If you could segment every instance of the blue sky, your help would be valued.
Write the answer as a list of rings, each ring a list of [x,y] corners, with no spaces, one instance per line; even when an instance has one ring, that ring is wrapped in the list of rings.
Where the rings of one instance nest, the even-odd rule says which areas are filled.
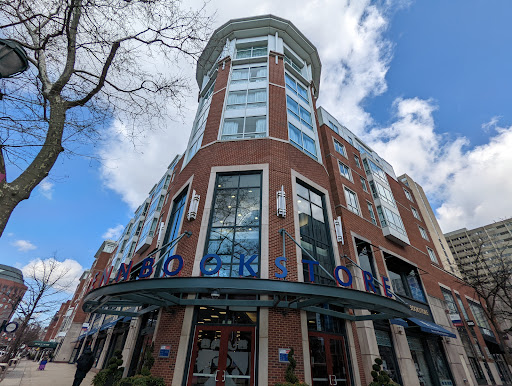
[[[281,1],[278,5],[266,0],[261,2],[225,1],[208,5],[207,12],[217,11],[215,29],[230,18],[270,13],[289,19],[317,46],[323,64],[319,103],[375,149],[394,166],[397,174],[407,172],[424,187],[435,208],[444,231],[477,226],[512,215],[512,204],[508,203],[512,188],[508,175],[511,168],[512,124],[510,91],[512,87],[512,28],[509,22],[512,3],[504,1],[389,1],[385,2],[309,1],[299,8],[291,0]],[[194,72],[190,64],[183,60],[180,72],[190,79],[191,93],[181,114],[168,121],[168,130],[152,130],[140,139],[136,150],[123,135],[125,128],[115,119],[102,142],[80,150],[103,157],[102,162],[79,157],[61,157],[48,179],[35,190],[30,198],[16,208],[0,241],[0,263],[23,267],[32,259],[49,257],[55,253],[59,259],[75,260],[85,268],[91,265],[94,255],[104,238],[121,230],[175,155],[184,151],[197,105]]]

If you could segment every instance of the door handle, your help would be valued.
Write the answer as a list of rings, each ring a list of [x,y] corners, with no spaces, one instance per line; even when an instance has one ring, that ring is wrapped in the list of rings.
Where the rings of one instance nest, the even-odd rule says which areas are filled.
[[[215,373],[215,382],[216,382],[220,381],[217,379],[217,375],[219,371],[220,370],[216,370]]]
[[[329,385],[337,385],[337,380],[336,375],[329,375]]]
[[[226,372],[224,369],[223,374],[222,382],[225,382],[226,378]]]

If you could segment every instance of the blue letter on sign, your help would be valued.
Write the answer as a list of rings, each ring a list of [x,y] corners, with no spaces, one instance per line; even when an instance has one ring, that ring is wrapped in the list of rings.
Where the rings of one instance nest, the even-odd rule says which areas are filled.
[[[366,291],[369,291],[370,287],[374,293],[377,293],[377,291],[374,285],[374,280],[373,276],[370,272],[364,271],[363,272],[364,279]]]
[[[208,254],[203,257],[200,263],[200,269],[203,275],[215,275],[220,269],[222,265],[222,262],[219,256],[215,254]],[[216,259],[217,263],[216,267],[212,270],[206,270],[205,268],[205,264],[210,258]]]
[[[133,262],[134,261],[130,261],[130,263],[128,266],[124,263],[121,264],[116,276],[116,278],[114,282],[116,283],[122,278],[123,281],[128,280],[132,268]]]
[[[163,266],[163,270],[166,276],[174,276],[178,274],[181,270],[183,267],[184,261],[183,263],[183,258],[179,255],[173,255],[168,257],[165,261]],[[178,266],[176,270],[172,271],[168,271],[169,263],[174,259],[178,260]]]
[[[138,278],[144,278],[148,277],[153,273],[153,269],[154,259],[148,257],[143,260],[141,268],[139,274]]]
[[[257,257],[257,255],[254,255],[249,258],[249,260],[245,261],[245,256],[244,254],[240,254],[239,272],[239,276],[243,277],[244,275],[244,266],[248,270],[250,275],[254,277],[257,277],[257,273],[255,272],[254,271],[250,265]]]
[[[280,278],[284,278],[286,277],[288,272],[286,266],[281,263],[282,261],[286,262],[288,260],[284,257],[279,257],[275,259],[275,264],[276,268],[281,270],[283,272],[281,273],[275,273],[275,277]]]
[[[319,262],[310,260],[304,260],[303,258],[302,263],[307,264],[308,264],[309,276],[309,280],[310,282],[314,282],[314,265],[319,265]]]
[[[387,277],[383,276],[382,275],[382,280],[384,291],[385,296],[389,297],[390,298],[392,297],[392,293],[389,290],[392,288],[386,283],[390,280]]]
[[[339,285],[345,287],[350,287],[352,283],[353,278],[351,273],[347,267],[343,266],[337,266],[335,269],[335,277]],[[344,271],[348,277],[348,281],[347,282],[343,282],[342,277],[339,272],[340,270]]]

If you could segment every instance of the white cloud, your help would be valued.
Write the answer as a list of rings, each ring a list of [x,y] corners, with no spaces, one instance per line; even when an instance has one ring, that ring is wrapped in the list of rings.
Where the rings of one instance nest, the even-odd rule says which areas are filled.
[[[52,199],[53,191],[54,184],[49,181],[48,178],[44,178],[46,179],[42,180],[38,187],[41,194],[45,197],[50,200]]]
[[[470,228],[479,226],[512,216],[512,201],[508,199],[512,194],[512,181],[509,177],[512,160],[512,127],[504,128],[496,126],[498,122],[495,117],[491,121],[496,130],[488,143],[471,149],[467,138],[459,137],[451,139],[444,135],[436,133],[434,120],[432,114],[436,107],[432,101],[414,99],[398,99],[394,104],[396,114],[394,122],[388,127],[370,130],[368,137],[369,142],[377,152],[393,165],[397,174],[407,173],[423,187],[433,204],[438,203],[437,216],[443,231],[447,232],[464,227]]]
[[[320,102],[356,133],[373,121],[360,105],[367,96],[382,94],[386,88],[385,77],[391,56],[391,44],[381,36],[388,26],[386,13],[390,3],[383,6],[373,5],[370,0],[353,2],[347,0],[339,1],[326,0],[309,2],[299,7],[291,0],[276,2],[270,0],[257,2],[225,1],[220,9],[214,9],[215,3],[207,5],[209,13],[217,12],[214,29],[230,19],[270,13],[291,20],[318,48],[322,64],[321,97]],[[147,130],[142,137],[137,137],[135,147],[126,127],[117,120],[109,129],[109,135],[99,152],[103,160],[100,172],[105,185],[120,194],[123,200],[133,209],[137,208],[147,196],[154,183],[159,179],[174,156],[185,151],[197,106],[197,87],[195,81],[195,67],[182,60],[177,66],[162,65],[157,68],[179,68],[182,74],[189,79],[193,91],[182,102],[186,109],[181,120],[164,122],[165,130]],[[164,63],[161,58],[155,57],[155,61]]]
[[[23,273],[25,280],[30,280],[31,277],[35,277],[41,280],[44,276],[48,282],[56,280],[55,289],[62,290],[68,293],[73,293],[78,285],[79,279],[84,269],[76,260],[68,259],[61,261],[51,258],[47,259],[36,259],[31,261],[21,269]],[[51,267],[51,273],[49,273],[49,267]]]
[[[386,39],[385,34],[390,22],[391,14],[399,7],[407,5],[408,1],[389,1],[381,2],[341,0],[337,1],[321,0],[311,1],[297,6],[296,1],[286,0],[279,1],[263,0],[258,2],[224,1],[222,8],[218,9],[214,29],[232,18],[271,13],[292,21],[317,47],[322,63],[322,76],[318,106],[322,105],[343,124],[370,144],[388,161],[393,165],[397,174],[407,173],[423,186],[437,212],[442,227],[446,232],[456,228],[477,226],[512,215],[512,200],[508,199],[512,192],[512,181],[508,176],[511,163],[512,128],[497,128],[499,117],[493,117],[481,128],[491,136],[488,143],[472,149],[467,138],[449,136],[436,130],[433,114],[437,107],[434,101],[417,98],[397,99],[393,105],[395,114],[389,127],[379,127],[364,107],[365,100],[385,92],[387,88],[386,77],[393,53],[393,43]],[[139,205],[175,155],[184,152],[197,106],[196,93],[192,92],[183,102],[188,108],[181,123],[168,121],[166,130],[146,132],[135,151],[132,142],[126,139],[126,129],[117,121],[110,129],[110,137],[100,152],[105,159],[101,172],[106,186],[118,192],[133,209]],[[180,62],[177,67],[195,84],[194,67]],[[212,11],[215,3],[206,5]]]
[[[116,240],[120,237],[121,234],[124,229],[124,226],[120,224],[119,224],[114,227],[108,228],[108,229],[102,236],[103,239],[107,239]]]
[[[19,239],[21,240],[17,240],[11,243],[11,245],[15,246],[19,251],[24,252],[25,252],[36,249],[37,247],[29,241],[27,240],[23,240]]]

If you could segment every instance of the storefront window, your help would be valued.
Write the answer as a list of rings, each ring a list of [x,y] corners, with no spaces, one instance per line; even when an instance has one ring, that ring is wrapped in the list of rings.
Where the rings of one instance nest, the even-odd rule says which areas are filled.
[[[254,276],[246,266],[241,276],[239,272],[240,262],[240,255],[244,255],[247,260],[257,255],[250,265],[253,272],[259,277],[259,261],[261,210],[261,172],[251,174],[223,175],[217,176],[215,196],[213,202],[213,208],[206,253],[219,255],[222,262],[222,266],[217,275],[225,277]],[[205,270],[213,270],[217,265],[217,260],[211,259],[205,265]]]
[[[324,205],[324,197],[312,189],[301,184],[296,183],[297,194],[296,201],[298,210],[299,218],[301,245],[327,272],[334,272],[334,259],[332,254],[327,216]],[[324,270],[320,269],[317,264],[314,268],[314,278],[316,283],[331,285],[335,285],[334,281]],[[303,264],[304,274],[304,281],[309,281],[310,273],[308,264]],[[307,254],[303,253],[301,257],[305,260],[312,260]]]
[[[427,345],[430,352],[430,356],[432,359],[436,375],[441,385],[453,385],[451,378],[450,372],[448,366],[444,353],[440,345],[440,339],[426,339]]]
[[[428,353],[426,353],[424,347],[420,338],[415,337],[407,336],[407,339],[413,360],[416,370],[419,381],[421,386],[435,386],[432,380],[431,373],[427,360]]]
[[[401,385],[400,375],[394,350],[390,333],[388,331],[380,330],[375,329],[375,333],[380,357],[383,362],[382,366],[383,370],[387,372],[390,376],[393,381]]]

